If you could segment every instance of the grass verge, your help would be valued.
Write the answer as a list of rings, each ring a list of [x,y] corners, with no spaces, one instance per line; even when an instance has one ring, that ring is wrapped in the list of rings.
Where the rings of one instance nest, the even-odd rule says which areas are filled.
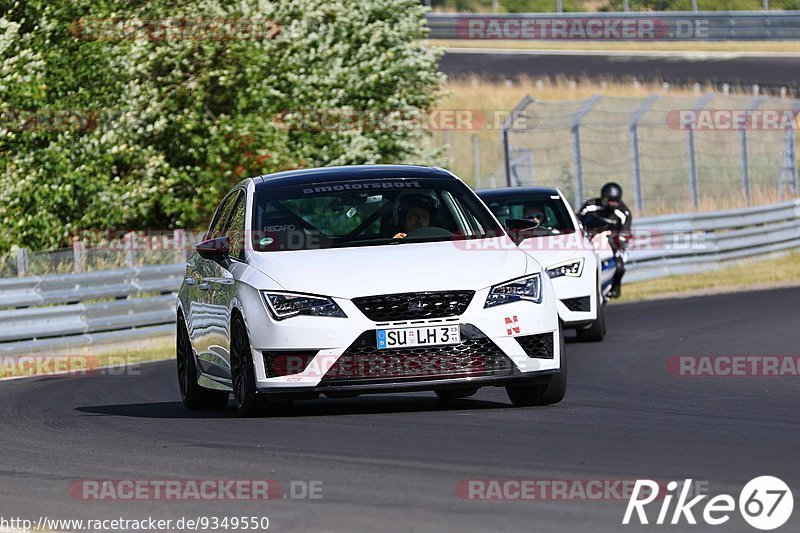
[[[622,297],[615,301],[620,303],[677,297],[699,296],[719,293],[766,289],[800,285],[800,252],[796,251],[778,258],[761,260],[751,260],[719,270],[695,274],[671,276],[654,280],[630,283],[623,283]]]
[[[0,378],[63,376],[63,377],[104,375],[111,376],[134,375],[140,372],[136,364],[172,358],[175,353],[175,343],[173,337],[160,337],[145,341],[138,341],[132,346],[119,343],[77,349],[69,351],[60,350],[49,353],[21,354],[0,356]]]

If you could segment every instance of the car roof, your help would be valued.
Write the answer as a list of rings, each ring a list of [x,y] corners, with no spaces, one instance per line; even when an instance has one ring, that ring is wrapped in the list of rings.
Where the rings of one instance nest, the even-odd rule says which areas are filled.
[[[256,191],[274,188],[325,182],[333,182],[351,179],[410,178],[423,178],[456,179],[446,170],[436,167],[405,165],[348,165],[346,166],[337,166],[302,169],[286,171],[252,178],[255,184]]]
[[[556,195],[560,194],[557,188],[551,187],[535,186],[537,187],[508,187],[477,190],[476,193],[483,199],[504,199],[539,194]]]

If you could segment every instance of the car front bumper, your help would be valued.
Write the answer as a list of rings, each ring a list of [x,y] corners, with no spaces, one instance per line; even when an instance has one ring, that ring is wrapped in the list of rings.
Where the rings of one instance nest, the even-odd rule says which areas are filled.
[[[489,289],[477,291],[466,311],[457,317],[411,321],[377,322],[368,319],[350,300],[333,298],[349,318],[326,318],[301,316],[279,321],[266,314],[246,317],[251,338],[257,390],[263,394],[307,395],[311,398],[320,394],[351,395],[378,392],[502,386],[513,382],[546,378],[559,370],[562,350],[561,337],[552,289],[548,283],[542,304],[524,301],[487,308],[483,307]],[[478,368],[474,371],[406,373],[365,377],[359,373],[331,378],[329,372],[343,356],[351,354],[357,342],[364,343],[378,329],[429,326],[427,325],[459,324],[463,330],[475,331],[494,354],[508,361],[500,371]],[[272,377],[264,352],[286,354],[303,353],[311,360],[302,371]],[[551,340],[551,357],[531,357],[520,342],[533,336]],[[386,352],[375,349],[363,357],[379,357]],[[264,328],[257,326],[256,321],[268,321]]]

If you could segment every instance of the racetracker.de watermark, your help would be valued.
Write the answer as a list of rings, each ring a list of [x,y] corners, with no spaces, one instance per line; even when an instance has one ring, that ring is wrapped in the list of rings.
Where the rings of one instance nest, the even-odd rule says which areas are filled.
[[[115,41],[124,40],[140,40],[163,41],[190,40],[194,41],[207,40],[253,40],[257,41],[276,38],[282,29],[276,21],[264,18],[79,18],[70,25],[70,33],[78,39]]]
[[[457,482],[455,488],[456,497],[466,501],[564,501],[568,500],[597,501],[629,500],[634,493],[637,480],[625,479],[465,479]],[[708,482],[699,480],[692,483],[690,489],[693,494],[706,493]],[[648,495],[658,491],[658,488],[649,490]]]
[[[434,131],[469,131],[500,130],[512,113],[507,110],[479,109],[441,109],[375,110],[337,109],[320,109],[287,110],[275,114],[272,119],[276,127],[287,130],[315,132],[328,131],[411,131],[415,130]],[[526,129],[534,129],[538,124],[538,115],[531,111],[515,118],[515,128]]]
[[[679,377],[800,377],[800,356],[786,355],[685,355],[669,357],[666,361],[666,370],[671,376]]]
[[[29,132],[60,132],[64,131],[89,132],[97,129],[100,122],[100,114],[97,110],[85,109],[32,109],[0,108],[0,131],[4,130],[12,132],[24,133]]]
[[[285,484],[277,480],[257,479],[83,479],[72,481],[69,486],[69,494],[72,499],[86,501],[190,501],[235,500],[252,501],[275,500],[323,500],[323,482],[319,480],[292,480]]]
[[[702,130],[715,131],[748,130],[782,131],[800,128],[800,111],[787,109],[757,109],[753,110],[733,109],[673,109],[666,114],[666,123],[669,128],[676,130]]]
[[[99,376],[137,376],[141,374],[140,361],[124,356],[68,355],[28,354],[30,355],[6,355],[0,356],[0,379],[38,376],[53,377]]]
[[[461,17],[455,23],[455,34],[462,39],[501,40],[587,40],[616,41],[627,40],[636,41],[659,40],[667,38],[684,39],[706,37],[708,33],[708,21],[689,19],[675,19],[669,20],[653,17],[626,17],[604,16],[580,17],[538,17],[509,15],[498,17]]]

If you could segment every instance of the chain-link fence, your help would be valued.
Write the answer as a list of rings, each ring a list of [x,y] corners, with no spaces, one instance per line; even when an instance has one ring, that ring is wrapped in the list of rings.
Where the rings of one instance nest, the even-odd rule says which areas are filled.
[[[550,102],[536,101],[528,96],[520,102],[501,131],[504,158],[503,181],[510,185],[549,185],[559,187],[576,205],[597,194],[604,183],[615,180],[624,187],[628,204],[639,214],[657,214],[732,208],[776,202],[798,196],[798,170],[796,129],[800,101],[765,97],[726,96],[710,93],[696,97],[652,96],[641,98],[595,96],[586,100]]]
[[[121,234],[103,232],[99,234],[89,233],[73,240],[73,247],[48,251],[32,252],[25,248],[15,248],[0,258],[0,277],[20,277],[42,275],[76,273],[177,263],[185,260],[188,254],[203,237],[204,232],[179,230],[128,232]]]

